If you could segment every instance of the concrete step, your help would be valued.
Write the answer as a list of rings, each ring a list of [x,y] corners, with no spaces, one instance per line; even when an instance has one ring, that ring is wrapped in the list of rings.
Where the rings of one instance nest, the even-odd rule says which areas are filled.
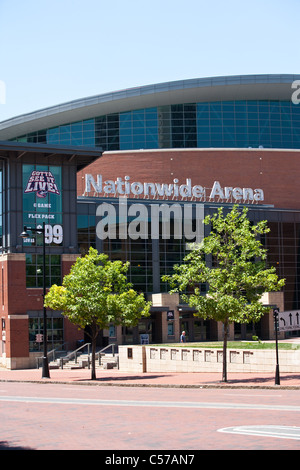
[[[77,362],[75,362],[75,359],[69,360],[64,361],[63,366],[64,369],[79,369],[88,368],[88,354],[83,354],[77,357]],[[100,359],[96,358],[96,369],[107,369],[116,368],[118,364],[118,359],[117,355],[113,356],[112,354],[106,354],[101,357],[101,363],[99,366],[99,360]],[[49,363],[49,369],[57,369],[61,367],[61,359],[58,359]]]

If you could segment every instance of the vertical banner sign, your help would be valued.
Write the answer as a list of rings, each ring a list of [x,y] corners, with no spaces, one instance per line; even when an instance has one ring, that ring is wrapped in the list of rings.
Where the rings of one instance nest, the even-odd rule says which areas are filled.
[[[61,185],[62,175],[61,167],[44,165],[24,164],[23,167],[23,225],[36,228],[42,227],[43,222],[45,222],[45,240],[48,245],[62,245],[63,240],[62,199],[62,194]],[[33,246],[43,244],[40,236],[30,238],[23,240],[24,246]]]

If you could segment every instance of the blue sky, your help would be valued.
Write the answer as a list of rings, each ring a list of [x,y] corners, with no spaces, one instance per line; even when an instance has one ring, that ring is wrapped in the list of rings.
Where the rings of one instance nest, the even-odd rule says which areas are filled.
[[[300,0],[253,0],[246,2],[239,0],[180,0],[153,0],[148,2],[135,0],[0,0],[0,121],[22,114],[75,99],[127,88],[168,81],[211,76],[280,73],[300,73],[299,44]]]

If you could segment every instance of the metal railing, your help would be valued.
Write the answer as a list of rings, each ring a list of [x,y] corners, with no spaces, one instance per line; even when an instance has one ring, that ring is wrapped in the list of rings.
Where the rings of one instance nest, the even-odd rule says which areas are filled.
[[[68,362],[72,357],[74,354],[75,360],[75,364],[77,364],[77,362],[78,352],[87,347],[88,351],[87,353],[89,359],[90,353],[90,349],[91,343],[86,343],[81,346],[67,355],[61,358],[60,361],[61,368],[63,369],[63,366],[64,362]]]
[[[112,347],[112,354],[114,358],[115,356],[115,346],[117,345],[113,344],[110,344],[108,345],[96,353],[96,359],[98,355],[99,367],[101,364],[101,358],[103,354],[103,352],[111,347]]]
[[[59,352],[61,354],[63,351],[64,345],[65,347],[68,343],[69,342],[64,342],[63,344],[56,348],[52,349],[52,350],[47,352],[47,357],[49,361],[50,357],[51,356],[52,356],[51,360],[55,362],[56,356]],[[41,356],[36,358],[37,366],[38,369],[40,367],[40,363],[43,359],[43,356]]]
[[[90,352],[91,344],[92,343],[85,343],[74,351],[65,356],[60,359],[60,366],[62,370],[63,368],[64,363],[68,362],[74,355],[75,359],[75,364],[77,364],[77,358],[80,356],[79,351],[87,347],[87,363],[88,369],[90,369],[91,359],[92,353]],[[105,351],[110,348],[112,348],[112,354],[114,358],[115,356],[115,344],[109,344],[96,353],[95,357],[98,358],[99,364],[100,367],[101,363],[101,359],[104,354],[102,353]]]

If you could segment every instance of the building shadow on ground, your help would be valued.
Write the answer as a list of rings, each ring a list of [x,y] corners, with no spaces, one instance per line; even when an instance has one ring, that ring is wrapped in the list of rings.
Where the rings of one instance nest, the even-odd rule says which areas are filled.
[[[148,375],[144,377],[143,377],[139,375],[137,376],[133,375],[118,377],[114,376],[100,377],[92,381],[104,382],[108,382],[127,381],[137,381],[137,380],[142,382],[146,380],[154,380],[158,378],[162,378],[167,376],[160,375]],[[91,381],[92,379],[90,378],[88,379],[78,379],[77,381],[83,382],[86,381]],[[169,375],[168,375],[169,378],[171,376]]]
[[[275,372],[274,375],[270,375],[269,377],[259,377],[255,378],[249,377],[244,379],[238,378],[240,379],[231,379],[229,378],[227,383],[233,383],[231,384],[237,383],[246,384],[250,383],[257,384],[272,382],[274,382],[275,378]],[[294,375],[285,375],[282,377],[280,377],[280,381],[286,383],[286,384],[291,380],[293,381],[298,380],[300,386],[300,375],[296,375],[292,374]]]
[[[31,448],[14,445],[13,445],[6,441],[0,441],[0,450],[36,450]]]

